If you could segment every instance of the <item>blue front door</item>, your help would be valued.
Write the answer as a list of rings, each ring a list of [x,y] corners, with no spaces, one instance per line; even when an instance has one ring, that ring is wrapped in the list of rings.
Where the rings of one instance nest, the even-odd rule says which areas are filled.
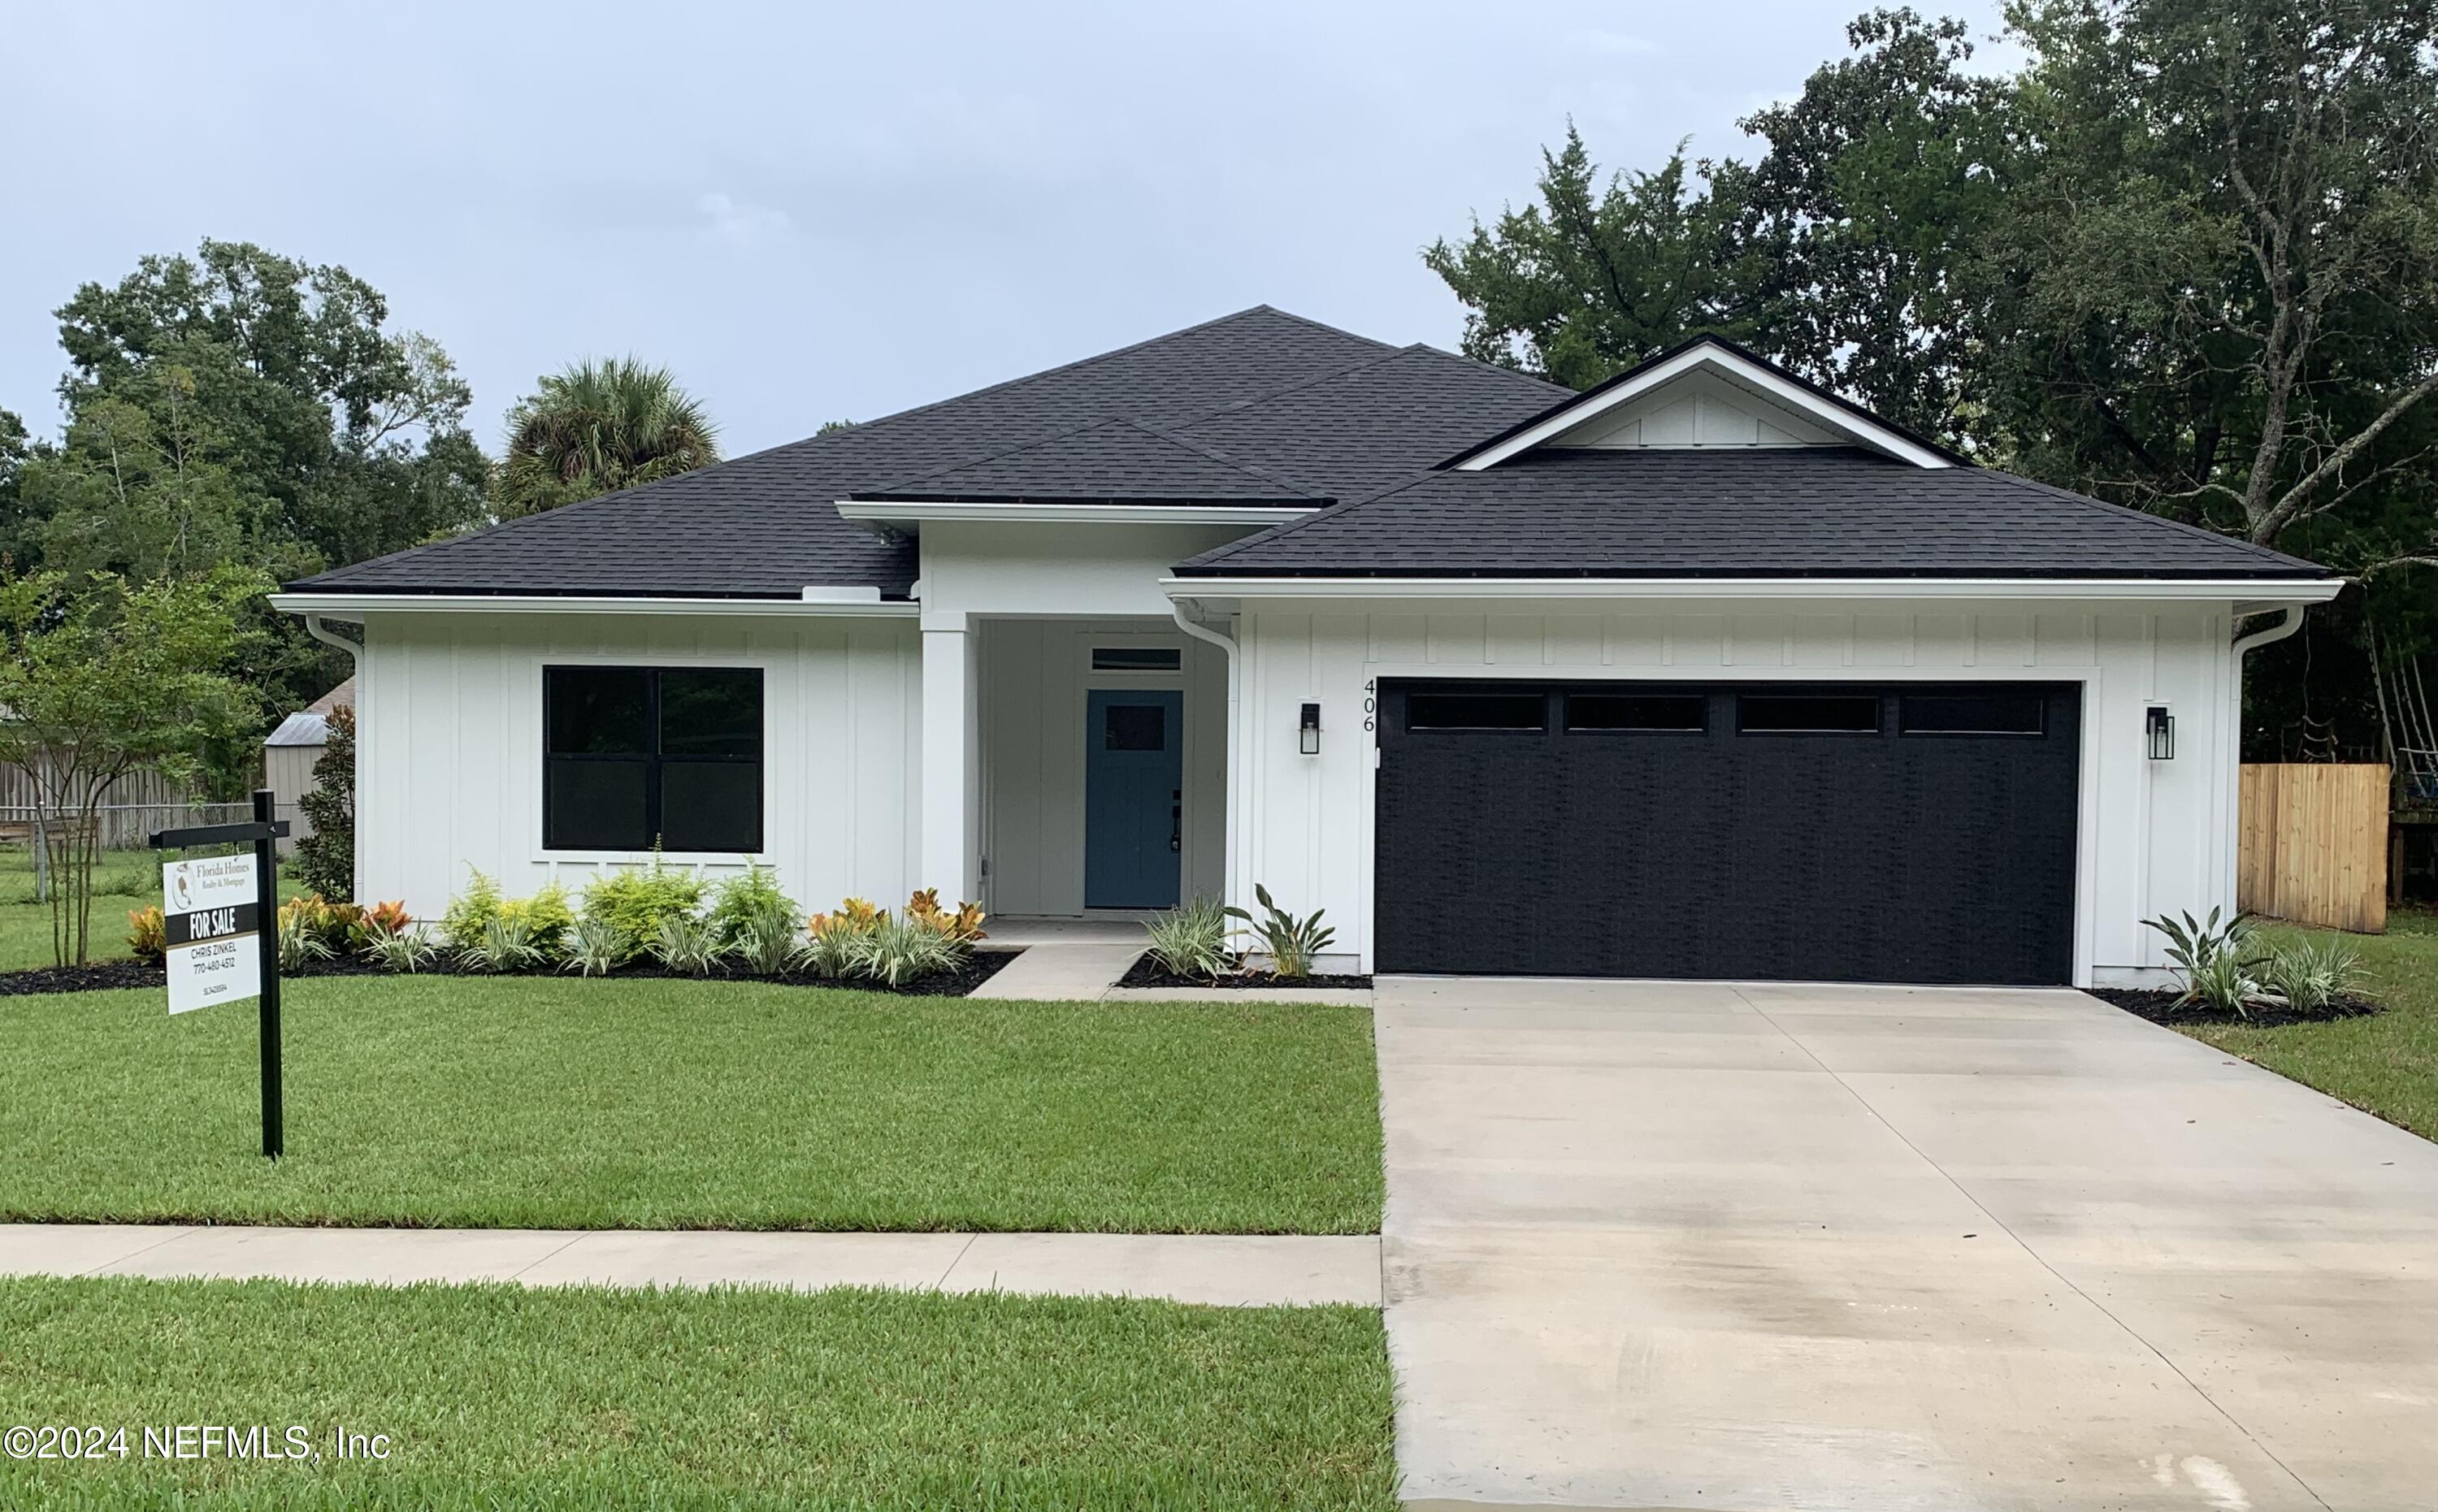
[[[1093,908],[1166,908],[1179,903],[1182,782],[1181,691],[1091,690],[1087,696],[1085,903]]]

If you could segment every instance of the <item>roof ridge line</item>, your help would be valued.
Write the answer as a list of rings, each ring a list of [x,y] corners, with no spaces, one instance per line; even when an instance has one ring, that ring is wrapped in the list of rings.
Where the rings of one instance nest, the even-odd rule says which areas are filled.
[[[1183,421],[1177,429],[1187,429],[1369,369],[1403,355],[1411,348],[1391,348],[1381,353],[1348,365],[1227,404]]]
[[[1049,434],[1016,442],[998,449],[892,480],[867,489],[847,490],[851,493],[892,491],[948,473],[1003,459],[1028,449],[1069,438],[1123,418],[1113,415],[1097,415]]]
[[[1315,491],[1305,483],[1281,475],[1262,466],[1231,457],[1190,437],[1130,416],[1117,417],[1121,422],[1232,469],[1258,478],[1307,499],[1327,498],[1326,494]]]
[[[1174,339],[1210,329],[1255,314],[1265,312],[1378,345],[1373,340],[1320,324],[1264,304],[1258,304],[1180,328],[921,404],[849,424],[846,430],[828,433],[840,435],[920,414],[969,399],[1012,389]],[[825,438],[818,432],[723,460],[721,466],[809,446]]]

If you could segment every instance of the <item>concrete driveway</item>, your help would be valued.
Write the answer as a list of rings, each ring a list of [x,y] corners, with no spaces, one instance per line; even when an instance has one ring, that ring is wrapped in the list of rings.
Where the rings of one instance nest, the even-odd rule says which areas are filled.
[[[2208,1508],[2438,1508],[2438,1147],[2075,992],[1382,978],[1377,1002],[1389,1192],[1386,1235],[1388,1333],[1401,1385],[1397,1433],[1409,1500],[1425,1504],[1743,1509]]]

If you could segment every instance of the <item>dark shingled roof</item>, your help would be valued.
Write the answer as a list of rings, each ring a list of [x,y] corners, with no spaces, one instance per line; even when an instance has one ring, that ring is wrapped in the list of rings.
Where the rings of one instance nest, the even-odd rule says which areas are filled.
[[[972,463],[900,481],[882,490],[858,490],[848,497],[857,501],[1183,502],[1214,501],[1312,506],[1334,501],[1331,496],[1288,484],[1175,436],[1122,418],[1103,421]]]
[[[916,571],[913,548],[840,519],[835,501],[855,493],[889,494],[909,482],[964,470],[993,492],[1042,498],[1052,484],[1088,484],[1090,497],[1176,498],[1178,467],[1273,502],[1350,496],[1339,480],[1410,477],[1451,450],[1446,435],[1495,430],[1546,408],[1563,389],[1422,347],[1398,348],[1262,306],[1127,348],[646,485],[291,583],[301,591],[795,597],[808,585],[877,585],[888,597],[905,597]],[[1309,473],[1271,465],[1298,442],[1285,431],[1317,424],[1372,438],[1324,444],[1325,462]],[[1393,364],[1405,415],[1433,417],[1411,436],[1394,413],[1378,414],[1373,368]],[[1039,479],[1021,474],[1011,457],[1032,447],[1045,468]],[[1196,421],[1228,428],[1225,435],[1196,433]],[[1328,391],[1341,375],[1354,386],[1333,398]],[[1280,400],[1273,420],[1255,411]],[[1135,428],[1096,426],[1122,417]]]
[[[841,519],[838,500],[1207,503],[1325,507],[1195,558],[1179,571],[1196,576],[1962,576],[2323,577],[2323,569],[2226,537],[1970,466],[1924,469],[1857,448],[1536,451],[1475,473],[1443,466],[1576,397],[1547,383],[1423,346],[1395,348],[1262,306],[1131,347],[624,492],[290,584],[303,591],[796,598],[806,586],[866,586],[905,598],[917,569],[913,546]]]
[[[1856,448],[1557,450],[1533,451],[1484,471],[1440,471],[1370,499],[1338,506],[1208,552],[1178,569],[1187,576],[1469,577],[1917,576],[2222,578],[2321,578],[2327,570],[2254,545],[1995,471],[1969,466],[1926,469]]]

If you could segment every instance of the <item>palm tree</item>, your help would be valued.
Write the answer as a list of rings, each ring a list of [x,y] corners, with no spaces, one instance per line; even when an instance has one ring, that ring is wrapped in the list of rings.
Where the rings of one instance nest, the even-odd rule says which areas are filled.
[[[667,369],[646,365],[631,358],[582,361],[539,380],[539,389],[509,411],[505,454],[493,470],[491,489],[494,513],[504,519],[532,514],[679,474],[719,461],[716,431],[698,401],[682,392]]]

